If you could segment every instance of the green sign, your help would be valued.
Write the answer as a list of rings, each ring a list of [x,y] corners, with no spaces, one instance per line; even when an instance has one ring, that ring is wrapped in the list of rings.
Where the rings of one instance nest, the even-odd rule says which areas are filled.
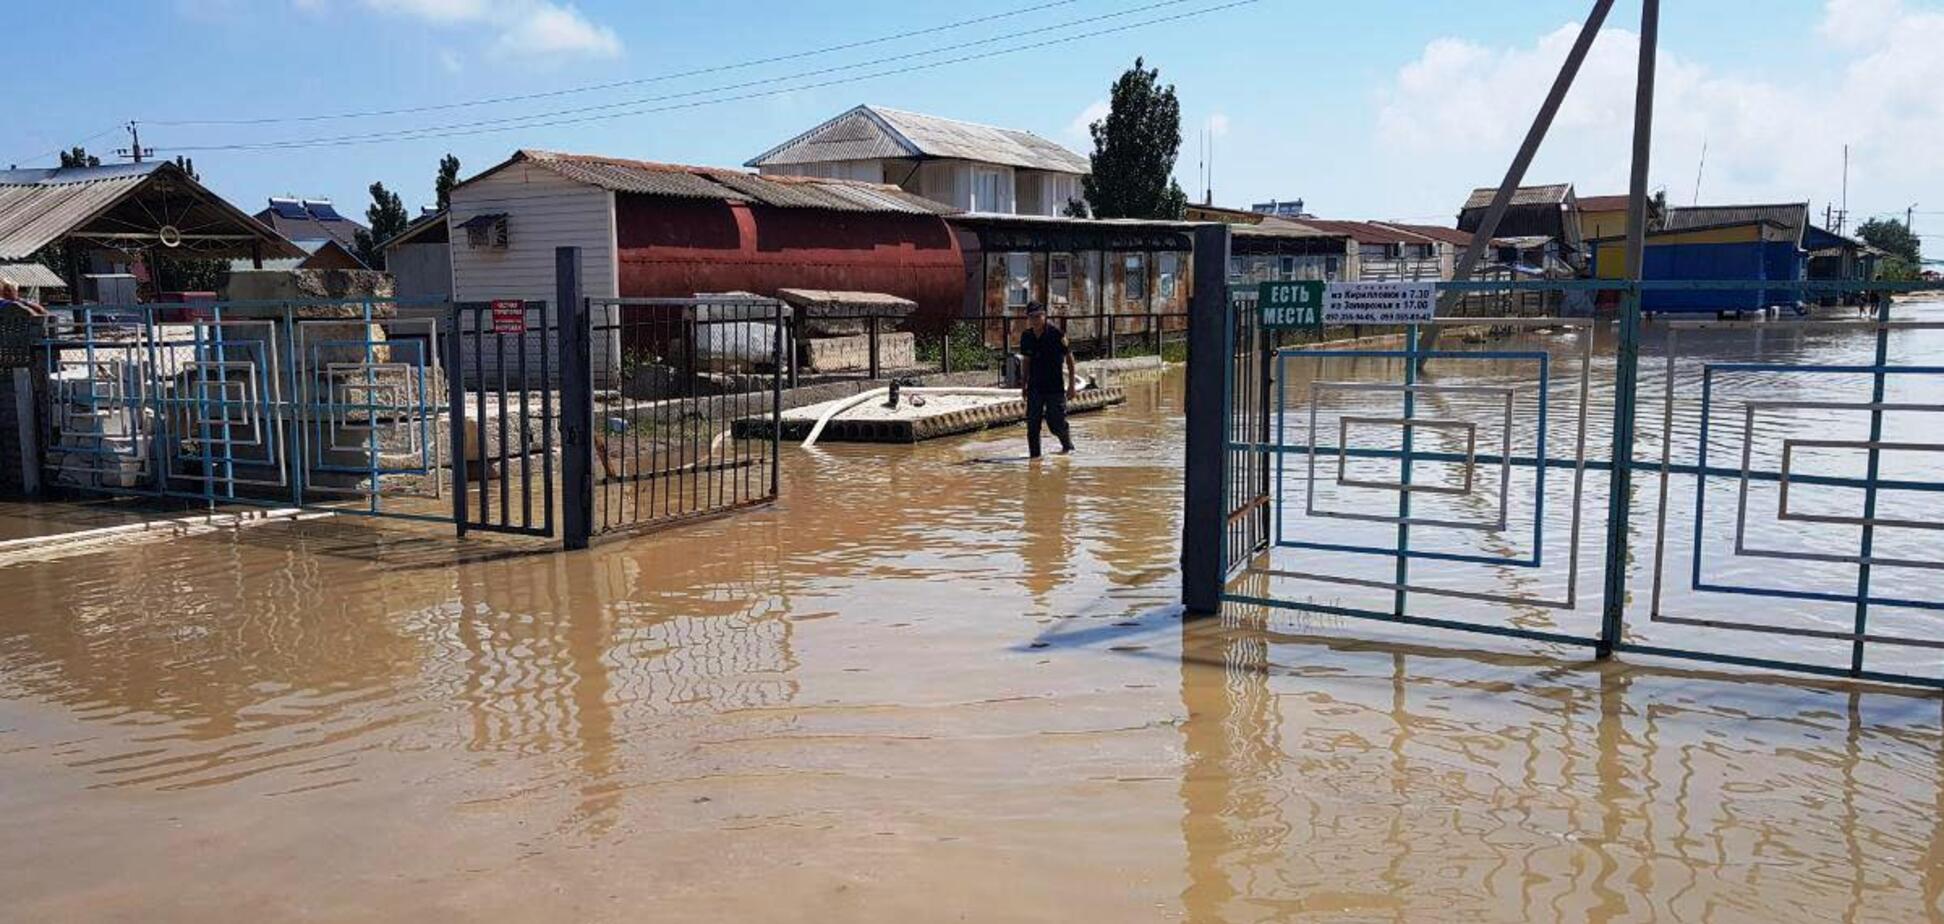
[[[1322,281],[1283,281],[1260,283],[1258,304],[1262,326],[1272,329],[1306,328],[1318,331],[1322,329],[1322,312],[1326,284]]]

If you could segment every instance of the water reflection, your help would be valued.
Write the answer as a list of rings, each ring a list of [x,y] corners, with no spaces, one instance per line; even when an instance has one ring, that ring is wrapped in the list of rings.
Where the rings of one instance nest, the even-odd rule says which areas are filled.
[[[1943,920],[1944,752],[1937,697],[1896,691],[1782,684],[1698,672],[1615,665],[1558,668],[1542,660],[1437,649],[1401,640],[1380,646],[1321,640],[1258,608],[1233,608],[1221,618],[1182,628],[1181,698],[1185,711],[1181,835],[1187,857],[1182,903],[1190,921],[1294,920],[1336,914],[1359,920]]]

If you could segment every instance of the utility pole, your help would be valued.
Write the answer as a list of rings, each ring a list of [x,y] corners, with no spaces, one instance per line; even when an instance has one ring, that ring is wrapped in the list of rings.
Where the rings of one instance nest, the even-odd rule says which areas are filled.
[[[1847,216],[1847,184],[1849,165],[1849,146],[1846,142],[1843,147],[1842,204],[1839,212],[1837,234],[1842,234],[1846,226]]]
[[[141,163],[145,156],[153,156],[153,148],[143,148],[140,142],[138,121],[131,120],[125,126],[131,137],[131,147],[117,149],[117,155],[136,163]]]

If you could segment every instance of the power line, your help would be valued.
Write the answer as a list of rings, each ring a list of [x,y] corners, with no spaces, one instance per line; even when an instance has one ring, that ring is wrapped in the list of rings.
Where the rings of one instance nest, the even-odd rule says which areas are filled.
[[[310,122],[423,113],[551,98],[634,86],[742,69],[860,48],[987,23],[1071,5],[1081,0],[1052,0],[1045,3],[919,29],[808,50],[645,77],[559,89],[438,104],[321,114],[225,119],[148,120],[149,124],[165,126],[230,126]]]
[[[305,146],[317,143],[380,140],[398,137],[417,137],[427,134],[499,126],[515,127],[531,120],[600,112],[729,92],[919,58],[956,50],[979,47],[1183,4],[1191,0],[1160,0],[1139,7],[1041,27],[1012,35],[983,39],[940,48],[925,49],[870,61],[850,63],[700,89],[534,113],[428,126],[264,142],[259,144],[285,146]]]
[[[956,57],[843,78],[682,103],[555,119],[566,111],[430,128],[279,141],[204,145],[167,146],[157,150],[187,153],[213,151],[297,149],[437,139],[582,123],[702,107],[847,84],[1028,51],[1199,16],[1254,4],[1259,0],[1233,0],[1228,3],[994,51]],[[1173,5],[1187,0],[1165,0],[1150,7]],[[775,81],[756,81],[746,85],[758,85]]]
[[[78,141],[28,157],[16,158],[8,160],[9,164],[32,163],[46,157],[68,151],[76,147],[80,147],[103,136],[110,134],[123,128],[123,123],[117,123]]]

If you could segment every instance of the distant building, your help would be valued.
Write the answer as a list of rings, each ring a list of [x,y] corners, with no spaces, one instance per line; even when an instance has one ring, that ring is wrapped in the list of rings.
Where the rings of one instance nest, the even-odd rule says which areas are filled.
[[[1515,190],[1508,207],[1494,231],[1495,246],[1504,241],[1502,248],[1512,259],[1498,261],[1526,263],[1543,269],[1546,261],[1556,259],[1576,272],[1585,263],[1578,200],[1571,183],[1521,187]],[[1478,188],[1472,193],[1458,214],[1457,229],[1468,233],[1478,231],[1496,193],[1496,188]]]
[[[1270,200],[1266,202],[1251,204],[1250,211],[1262,214],[1288,218],[1311,218],[1315,216],[1309,214],[1305,209],[1304,199],[1298,198],[1291,200]]]
[[[267,225],[289,240],[296,241],[334,240],[348,251],[356,252],[356,231],[369,229],[365,226],[338,213],[329,199],[306,199],[282,197],[271,197],[268,207],[252,216]]]
[[[1798,281],[1805,277],[1805,255],[1803,247],[1808,227],[1808,203],[1770,204],[1669,208],[1662,228],[1646,234],[1642,278],[1652,280],[1685,280]],[[1795,304],[1798,294],[1791,288],[1696,290],[1652,290],[1642,293],[1642,308],[1653,313],[1752,311]],[[1626,277],[1624,237],[1605,237],[1591,241],[1595,277],[1619,280]]]
[[[254,261],[246,259],[236,259],[229,262],[232,272],[256,269],[276,271],[282,270],[315,269],[358,270],[368,269],[350,248],[331,238],[310,240],[296,240],[291,243],[304,252],[304,256],[269,259],[262,261],[261,267],[254,266]]]
[[[387,270],[393,276],[396,296],[402,300],[433,299],[450,299],[453,289],[450,236],[446,212],[442,209],[422,214],[404,230],[383,245]]]
[[[1598,238],[1626,236],[1630,196],[1622,194],[1583,197],[1578,200],[1582,241],[1588,241]],[[1647,199],[1648,231],[1659,229],[1664,222],[1665,216],[1654,198]]]
[[[915,301],[920,319],[940,323],[960,312],[966,269],[953,232],[941,217],[949,208],[895,187],[844,180],[755,175],[737,170],[520,149],[512,157],[454,186],[444,224],[449,241],[452,298],[469,302],[515,298],[556,300],[555,249],[566,245],[581,247],[583,292],[590,298],[691,297],[699,293],[746,292],[770,297],[782,288],[869,291]],[[617,370],[623,343],[595,342],[602,369]],[[496,357],[486,356],[482,368],[490,375]],[[544,347],[537,336],[528,347],[535,354]]]
[[[1091,168],[1085,157],[1034,133],[861,104],[746,162],[762,174],[838,179],[890,184],[963,212],[1052,216],[1064,214],[1069,202],[1082,199],[1081,179]]]

